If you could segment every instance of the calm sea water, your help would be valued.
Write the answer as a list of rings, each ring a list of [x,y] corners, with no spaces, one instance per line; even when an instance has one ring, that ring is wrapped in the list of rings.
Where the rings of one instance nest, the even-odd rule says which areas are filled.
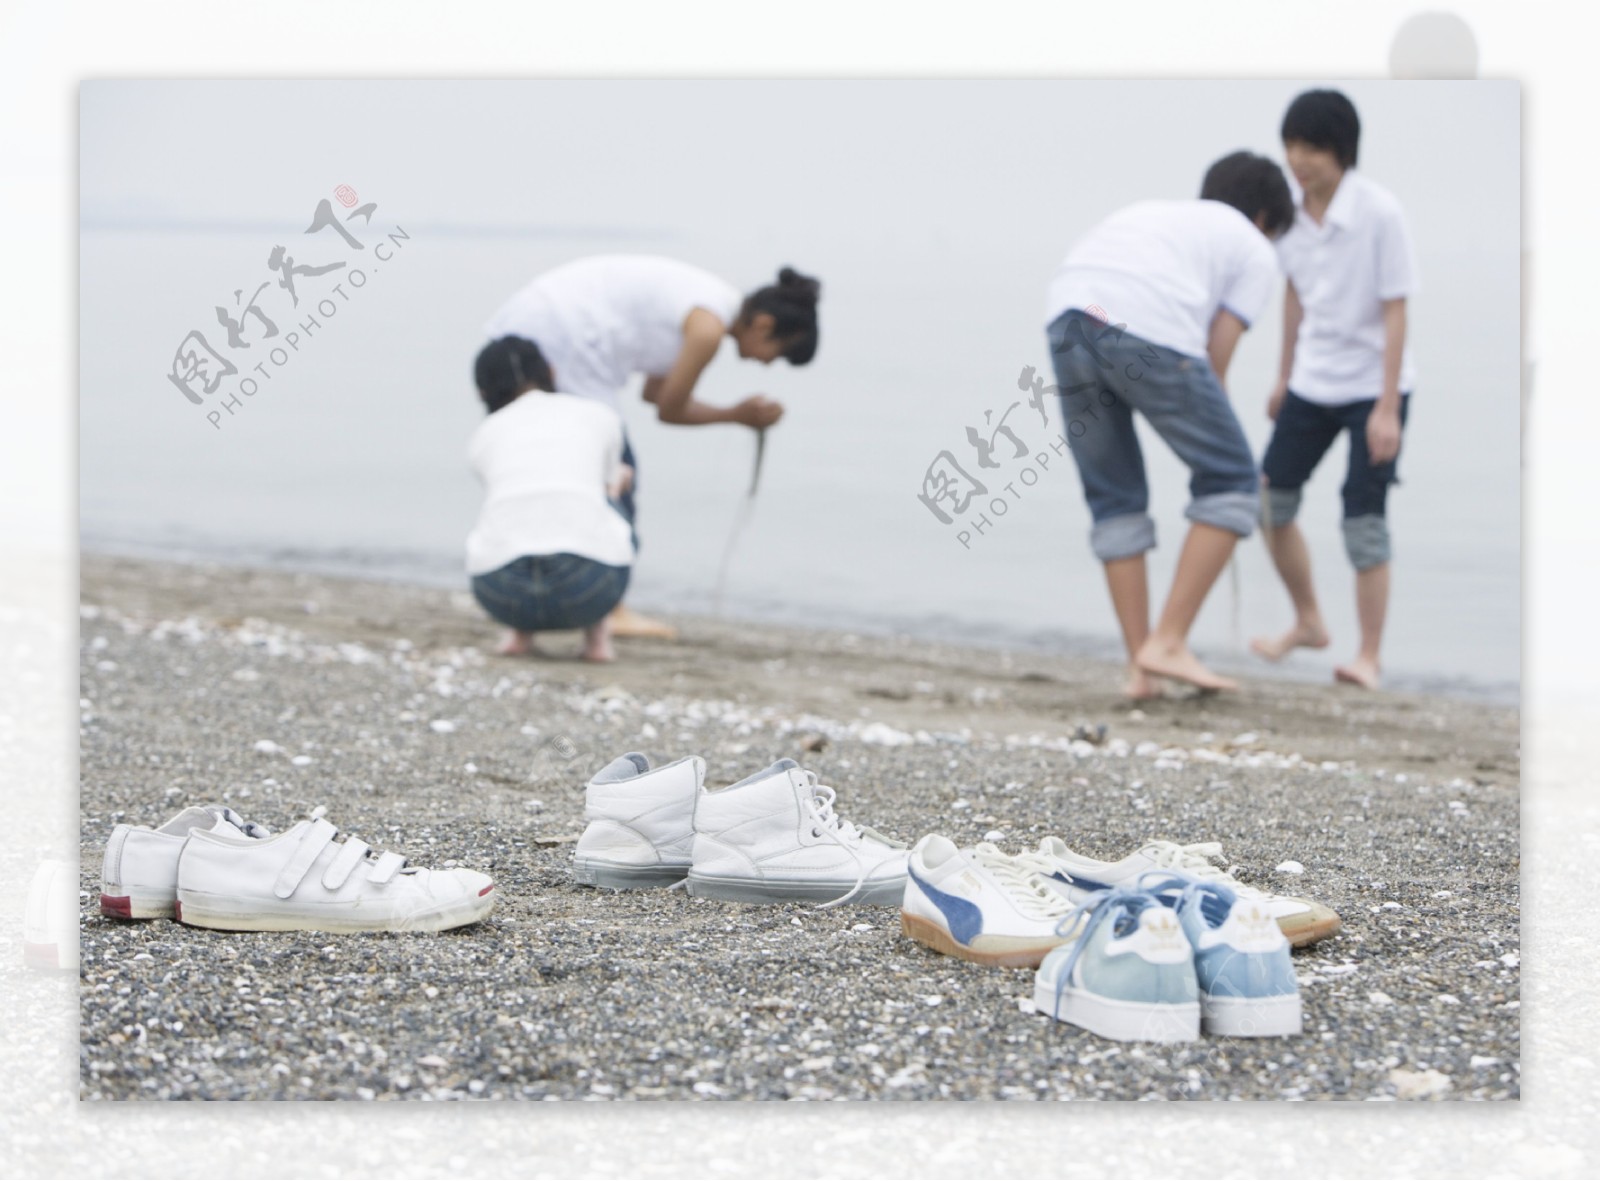
[[[973,87],[859,88],[860,109],[897,115],[905,130],[890,140],[832,111],[829,137],[803,138],[766,172],[736,154],[708,160],[717,188],[621,190],[576,166],[524,187],[522,157],[449,155],[468,123],[427,113],[448,97],[479,103],[480,87],[421,91],[404,123],[403,89],[382,91],[384,126],[405,127],[404,151],[370,136],[340,140],[311,171],[356,179],[380,207],[359,235],[372,244],[398,224],[408,235],[325,315],[313,310],[337,276],[302,279],[303,307],[270,289],[261,298],[285,333],[318,316],[282,366],[262,357],[257,392],[216,427],[167,381],[175,347],[191,328],[223,341],[214,308],[250,298],[273,245],[290,241],[313,263],[339,243],[299,237],[321,192],[238,149],[237,168],[263,185],[226,190],[228,217],[164,195],[175,183],[136,147],[160,128],[167,95],[134,121],[126,94],[86,97],[80,343],[81,528],[85,547],[341,570],[463,586],[462,545],[480,501],[463,449],[480,415],[468,374],[482,325],[497,304],[539,270],[582,254],[617,249],[666,253],[699,263],[749,290],[790,262],[824,278],[823,345],[805,369],[742,363],[727,345],[698,392],[714,403],[764,391],[789,409],[769,438],[761,486],[729,565],[723,609],[733,615],[1117,656],[1116,629],[1071,460],[1049,449],[1062,421],[1017,404],[1023,367],[1049,373],[1041,307],[1048,277],[1076,233],[1128,199],[1186,193],[1208,158],[1247,141],[1269,151],[1288,84],[1187,84],[1177,105],[1136,83],[1070,91],[1092,96],[1099,118],[1072,125],[1088,159],[1124,161],[1076,184],[1041,182],[1062,160],[1041,152],[1030,115],[1052,90],[1042,83]],[[1386,659],[1394,685],[1514,698],[1520,679],[1520,486],[1515,105],[1472,90],[1475,114],[1439,89],[1352,91],[1380,129],[1362,156],[1411,208],[1425,285],[1411,318],[1420,379],[1391,510],[1397,557]],[[663,427],[630,392],[626,419],[640,460],[642,550],[632,599],[638,606],[708,613],[751,475],[753,436],[739,427]],[[1297,655],[1282,675],[1323,679],[1355,646],[1353,582],[1339,536],[1342,441],[1308,488],[1302,516],[1335,641],[1330,653]],[[1195,631],[1196,646],[1222,668],[1254,669],[1243,639],[1288,625],[1289,607],[1257,539],[1249,541],[1207,605]],[[672,168],[662,126],[708,102],[755,128],[815,109],[814,90],[773,84],[748,113],[715,87],[676,87],[607,127],[643,163]],[[1277,360],[1277,307],[1243,341],[1228,385],[1257,453],[1269,434],[1263,406]],[[944,451],[989,485],[989,527],[942,523],[918,498],[926,470]],[[1152,586],[1164,591],[1185,523],[1186,473],[1157,440],[1145,447],[1161,544],[1152,559]],[[497,208],[464,215],[442,179],[485,163]],[[967,428],[986,438],[1005,414],[1030,459],[999,438],[996,471],[978,467]],[[1426,159],[1408,147],[1406,127],[1430,126]],[[1454,174],[1470,178],[1478,208],[1462,208]],[[372,89],[338,92],[351,116]],[[1131,142],[1118,113],[1147,131]],[[1218,120],[1241,129],[1214,144]],[[583,124],[552,126],[579,142]]]
[[[971,305],[870,272],[828,291],[826,347],[809,369],[759,368],[726,348],[705,379],[702,396],[722,403],[758,390],[785,400],[787,417],[769,436],[760,488],[729,560],[723,609],[732,614],[799,623],[880,629],[1116,655],[1115,628],[1099,567],[1087,550],[1088,519],[1069,457],[1053,449],[1062,425],[1054,404],[1045,423],[1017,387],[1025,364],[1048,373],[1034,283],[963,287]],[[479,504],[463,445],[480,417],[467,373],[488,299],[433,302],[432,293],[509,290],[497,245],[419,233],[307,339],[218,429],[163,379],[172,323],[86,284],[81,407],[81,522],[85,546],[341,570],[461,585],[461,545]],[[1397,551],[1388,658],[1397,685],[1514,695],[1520,659],[1517,406],[1514,385],[1449,354],[1453,366],[1419,388],[1392,512]],[[752,474],[753,436],[740,428],[665,428],[631,397],[627,421],[639,459],[642,550],[632,599],[641,606],[707,613]],[[1289,610],[1258,541],[1249,542],[1208,603],[1195,632],[1196,644],[1222,666],[1250,668],[1239,637],[1286,625]],[[1322,677],[1355,639],[1351,583],[1338,529],[1343,442],[1308,487],[1303,518],[1336,640],[1332,653],[1297,657],[1287,674]],[[162,267],[178,253],[208,259],[252,254],[251,234],[196,237],[103,232],[84,236],[83,265],[132,275]],[[1145,446],[1162,546],[1152,558],[1153,586],[1164,587],[1183,527],[1186,474],[1156,439]],[[943,451],[990,490],[947,526],[919,499],[924,473]],[[1262,411],[1271,349],[1255,346],[1230,383],[1252,444],[1263,447],[1269,426]],[[1002,416],[1026,449],[1025,459],[1000,435],[993,472],[980,467],[966,428],[987,439]],[[873,325],[890,306],[915,335],[890,348]],[[1030,260],[1037,279],[1049,263]]]

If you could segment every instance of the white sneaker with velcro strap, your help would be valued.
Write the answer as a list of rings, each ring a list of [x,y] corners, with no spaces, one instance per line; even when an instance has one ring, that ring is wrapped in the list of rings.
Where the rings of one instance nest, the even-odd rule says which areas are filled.
[[[192,831],[178,865],[177,918],[187,925],[234,931],[315,931],[337,933],[368,931],[439,931],[478,922],[494,907],[494,882],[484,874],[466,869],[431,870],[408,865],[405,857],[393,852],[376,853],[366,842],[351,836],[337,841],[338,829],[321,816],[320,807],[308,819],[277,835],[256,841],[220,832]]]
[[[201,830],[228,833],[242,839],[261,839],[271,835],[267,828],[246,820],[224,805],[191,806],[157,828],[119,824],[114,828],[103,858],[102,890],[99,902],[101,912],[108,917],[145,920],[174,917],[179,858],[192,831]]]

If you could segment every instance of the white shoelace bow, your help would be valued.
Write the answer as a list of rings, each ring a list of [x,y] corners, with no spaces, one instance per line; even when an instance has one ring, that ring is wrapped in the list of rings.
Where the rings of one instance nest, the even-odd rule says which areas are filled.
[[[811,813],[813,836],[820,837],[825,833],[832,833],[842,844],[858,846],[869,840],[893,849],[907,847],[905,843],[892,840],[865,826],[857,826],[843,818],[834,808],[837,795],[835,789],[820,783],[815,772],[803,771],[804,776],[811,793],[806,803]],[[867,864],[857,857],[857,878],[851,889],[840,897],[820,905],[818,909],[827,909],[847,903],[859,893],[866,881],[868,870]]]
[[[808,802],[813,816],[813,835],[821,837],[823,830],[833,831],[844,842],[855,844],[863,840],[863,834],[856,826],[842,817],[834,808],[837,795],[835,789],[820,783],[813,772],[804,772],[812,793]]]
[[[992,846],[980,845],[973,850],[973,856],[997,881],[1027,917],[1040,920],[1059,919],[1075,908],[1069,899],[1046,884],[1045,880],[1056,868],[1053,862],[1027,853],[1011,856]]]
[[[1203,842],[1180,846],[1174,842],[1160,840],[1151,842],[1146,846],[1157,866],[1167,869],[1175,869],[1209,881],[1221,881],[1241,895],[1258,899],[1272,897],[1266,892],[1239,881],[1233,876],[1232,867],[1225,868],[1213,863],[1224,858],[1220,842]]]

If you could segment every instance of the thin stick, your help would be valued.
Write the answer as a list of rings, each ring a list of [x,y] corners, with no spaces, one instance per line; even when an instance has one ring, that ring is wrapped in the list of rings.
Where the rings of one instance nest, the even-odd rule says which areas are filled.
[[[737,544],[752,514],[763,465],[765,446],[765,427],[757,431],[755,456],[751,484],[732,526],[723,553],[713,599],[714,613],[718,616],[722,615],[726,581]]]

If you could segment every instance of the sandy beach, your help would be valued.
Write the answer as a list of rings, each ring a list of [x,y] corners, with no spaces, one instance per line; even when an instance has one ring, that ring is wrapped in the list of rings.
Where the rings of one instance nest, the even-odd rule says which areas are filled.
[[[1256,679],[1232,697],[1178,696],[1133,707],[1117,698],[1118,668],[1078,659],[684,616],[678,642],[621,640],[614,666],[568,660],[577,636],[545,638],[545,658],[494,657],[496,631],[464,592],[264,570],[179,565],[84,554],[81,572],[82,1097],[87,1098],[764,1098],[1513,1098],[1519,1095],[1519,719],[1517,710],[1478,702]],[[1307,1030],[1294,1039],[1206,1040],[1178,1048],[1112,1043],[1030,1012],[1031,973],[983,969],[939,956],[901,936],[893,908],[742,907],[664,891],[619,895],[572,886],[569,866],[589,774],[626,749],[660,760],[703,754],[711,782],[728,782],[787,755],[838,789],[842,814],[908,841],[937,830],[966,845],[993,833],[1011,851],[1053,832],[1093,856],[1120,856],[1145,840],[1218,841],[1245,881],[1326,902],[1345,918],[1342,934],[1297,953]],[[463,864],[493,873],[502,895],[489,922],[442,936],[223,935],[168,923],[121,923],[98,915],[100,853],[114,823],[159,823],[185,805],[219,801],[278,830],[320,804],[342,829],[431,865]]]

